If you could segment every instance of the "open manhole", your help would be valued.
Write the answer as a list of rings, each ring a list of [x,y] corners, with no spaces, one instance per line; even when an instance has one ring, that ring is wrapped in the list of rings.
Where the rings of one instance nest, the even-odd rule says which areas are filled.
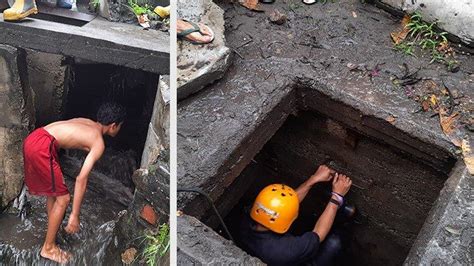
[[[295,188],[308,178],[320,164],[328,164],[339,172],[349,175],[354,183],[347,197],[348,201],[356,205],[359,214],[349,232],[349,243],[345,254],[340,260],[341,265],[401,265],[405,259],[456,160],[448,154],[440,149],[409,136],[384,120],[373,117],[365,117],[350,107],[333,101],[327,97],[319,94],[308,102],[312,103],[310,107],[306,104],[300,111],[290,116],[216,202],[238,246],[246,250],[239,240],[239,223],[260,190],[268,184],[277,183],[284,183]],[[331,186],[320,184],[313,188],[301,205],[298,219],[293,224],[289,232],[296,234],[311,230],[328,201]],[[216,224],[210,212],[202,220],[211,225]],[[351,123],[350,117],[360,117]],[[222,232],[221,228],[216,228],[217,232]]]

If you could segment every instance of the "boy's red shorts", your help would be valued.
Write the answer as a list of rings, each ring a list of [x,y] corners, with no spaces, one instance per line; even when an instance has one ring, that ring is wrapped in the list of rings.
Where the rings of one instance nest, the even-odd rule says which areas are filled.
[[[59,164],[58,155],[58,144],[53,136],[49,134],[44,128],[39,128],[34,131],[25,139],[23,147],[24,161],[25,182],[28,188],[29,193],[34,195],[51,196],[59,196],[69,194],[68,188],[66,187],[61,169]]]

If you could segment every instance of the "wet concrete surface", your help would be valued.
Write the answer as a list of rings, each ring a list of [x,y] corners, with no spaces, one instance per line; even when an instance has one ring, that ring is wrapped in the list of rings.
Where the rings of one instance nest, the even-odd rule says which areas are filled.
[[[127,208],[132,199],[132,191],[124,186],[120,182],[95,171],[90,174],[88,185],[82,205],[80,218],[81,226],[80,232],[74,235],[69,235],[64,231],[72,206],[72,199],[69,205],[57,236],[57,242],[60,247],[72,253],[74,257],[67,265],[101,265],[107,260],[105,250],[107,246],[113,239],[113,230],[119,213]],[[57,265],[56,263],[40,258],[39,253],[45,237],[47,226],[46,198],[28,195],[29,205],[26,210],[27,214],[24,220],[17,216],[8,214],[0,214],[0,261],[0,265]],[[74,190],[74,179],[80,169],[81,164],[79,160],[62,157],[61,162],[66,183],[71,194]]]
[[[82,27],[75,26],[36,19],[28,18],[18,23],[4,22],[2,13],[0,16],[0,42],[17,47],[25,48],[84,59],[100,63],[105,63],[139,69],[159,74],[169,74],[169,33],[152,30],[146,31],[139,26],[107,21],[108,20],[99,17]]]
[[[226,11],[227,38],[231,47],[238,47],[244,36],[255,40],[237,52],[244,58],[237,59],[224,79],[181,103],[178,112],[178,154],[179,162],[178,179],[181,186],[207,186],[203,182],[213,180],[229,171],[229,167],[221,167],[241,143],[252,135],[257,127],[285,101],[294,96],[293,103],[288,103],[288,107],[279,113],[284,116],[298,108],[297,102],[303,98],[303,107],[312,103],[304,103],[304,96],[311,93],[321,93],[338,102],[344,103],[359,111],[362,117],[374,117],[385,120],[389,116],[396,117],[394,127],[426,143],[435,145],[449,153],[455,153],[455,148],[441,131],[437,117],[432,117],[432,113],[416,112],[420,106],[405,95],[402,89],[395,87],[390,80],[390,76],[402,73],[401,65],[406,62],[412,70],[422,65],[420,75],[438,80],[443,79],[464,96],[463,105],[472,105],[472,77],[473,57],[461,56],[462,68],[458,73],[448,73],[441,64],[429,64],[429,58],[417,58],[403,55],[393,50],[389,34],[399,25],[399,19],[370,5],[363,5],[356,1],[342,1],[337,3],[300,8],[289,12],[289,23],[282,26],[270,24],[264,14],[249,11],[237,5],[221,4]],[[385,63],[379,76],[370,79],[361,73],[351,72],[346,65],[350,62],[361,63],[374,66],[378,63]],[[298,45],[305,38],[312,38],[313,42],[326,43],[321,49]],[[267,7],[277,7],[283,10],[289,7],[282,2]],[[305,87],[298,93],[301,97],[295,96],[295,87]],[[207,185],[210,191],[220,186],[211,181],[214,185]],[[357,11],[358,19],[351,16],[352,10]],[[271,131],[276,132],[278,124]]]
[[[474,60],[472,56],[458,54],[457,58],[461,63],[461,70],[456,73],[448,72],[445,66],[436,63],[430,64],[428,56],[410,57],[394,50],[389,34],[399,27],[400,19],[374,7],[355,0],[306,6],[297,1],[278,1],[274,4],[262,6],[266,11],[276,8],[288,15],[289,21],[281,26],[269,23],[266,13],[253,12],[224,0],[218,4],[225,10],[227,46],[236,49],[235,61],[223,79],[180,103],[178,109],[178,187],[198,187],[209,193],[214,200],[218,199],[283,123],[289,115],[299,109],[318,109],[317,95],[323,94],[338,104],[333,107],[350,106],[337,115],[342,120],[349,118],[361,125],[370,125],[384,140],[392,141],[407,152],[416,153],[418,158],[435,158],[441,163],[451,156],[457,156],[455,147],[440,129],[438,117],[429,112],[418,112],[419,104],[407,96],[405,91],[392,83],[391,77],[402,74],[404,62],[412,69],[421,68],[418,76],[432,79],[439,84],[444,82],[461,97],[455,111],[464,110],[464,116],[469,118],[472,114]],[[208,205],[198,196],[179,194],[177,207],[198,218],[204,217],[209,211]],[[350,71],[347,63],[364,64],[369,70],[382,63],[380,72],[370,78],[367,72]],[[391,138],[392,132],[404,132],[396,138]],[[323,105],[329,113],[331,105]],[[396,118],[390,123],[386,121],[390,117]]]

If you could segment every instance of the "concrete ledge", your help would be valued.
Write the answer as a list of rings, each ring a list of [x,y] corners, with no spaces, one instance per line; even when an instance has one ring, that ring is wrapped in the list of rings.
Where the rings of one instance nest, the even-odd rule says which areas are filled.
[[[82,27],[68,25],[36,19],[28,19],[18,23],[11,23],[3,22],[3,14],[0,14],[0,42],[17,47],[28,48],[39,51],[90,60],[99,63],[105,63],[138,69],[160,74],[169,74],[169,34],[157,31],[144,31],[139,27],[121,23],[113,23],[99,17]]]
[[[178,265],[266,265],[258,259],[249,255],[237,247],[229,240],[225,239],[216,233],[210,228],[203,224],[195,218],[187,215],[182,215],[177,217],[178,239],[177,238],[178,248]]]
[[[453,170],[451,176],[447,181],[425,222],[404,264],[407,265],[472,265],[474,262],[473,252],[474,248],[474,193],[472,189],[474,185],[474,176],[469,174],[464,163],[460,161]]]

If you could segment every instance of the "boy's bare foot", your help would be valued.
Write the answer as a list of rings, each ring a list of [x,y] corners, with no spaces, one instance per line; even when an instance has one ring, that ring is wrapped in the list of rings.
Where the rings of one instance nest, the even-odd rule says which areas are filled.
[[[54,246],[54,247],[48,249],[43,246],[43,247],[40,253],[40,256],[46,259],[48,259],[57,262],[61,264],[68,262],[72,255],[68,252],[61,250],[58,246]]]

